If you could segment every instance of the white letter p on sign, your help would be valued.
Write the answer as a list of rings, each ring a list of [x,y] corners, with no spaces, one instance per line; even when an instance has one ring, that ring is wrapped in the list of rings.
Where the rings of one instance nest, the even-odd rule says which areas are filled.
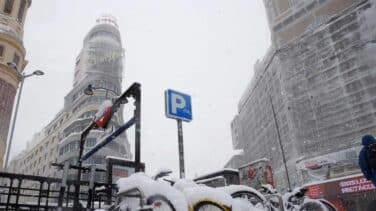
[[[177,109],[183,109],[186,105],[185,99],[181,96],[174,93],[171,93],[172,103],[171,101],[172,107],[172,113],[176,114],[177,113]]]

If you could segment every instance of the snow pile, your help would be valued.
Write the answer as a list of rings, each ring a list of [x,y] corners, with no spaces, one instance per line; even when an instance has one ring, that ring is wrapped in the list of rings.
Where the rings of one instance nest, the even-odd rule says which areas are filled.
[[[228,207],[231,207],[233,200],[231,196],[225,192],[218,189],[213,188],[205,186],[198,186],[196,187],[192,187],[184,189],[183,192],[187,200],[190,205],[193,205],[201,201],[209,200],[212,201],[218,202]]]
[[[261,185],[261,187],[265,189],[267,193],[272,194],[278,193],[278,192],[273,186],[269,184],[264,184],[266,185]]]
[[[105,158],[106,160],[110,159],[120,161],[133,162],[133,160],[131,159],[126,158],[122,157],[112,156],[106,156]]]
[[[154,176],[151,177],[154,179],[156,179],[158,176],[158,178],[169,175],[171,172],[172,174],[172,170],[167,168],[161,168],[159,169],[158,169]]]
[[[119,189],[118,195],[121,195],[121,193],[125,193],[130,190],[137,188],[137,189],[141,190],[146,198],[159,194],[164,196],[171,201],[172,205],[176,208],[177,211],[186,211],[188,207],[187,201],[182,193],[172,187],[167,183],[153,180],[147,176],[143,173],[136,173],[127,178],[122,178],[117,181],[117,185]],[[132,207],[136,206],[135,203]]]
[[[110,100],[104,100],[100,106],[96,114],[95,115],[96,119],[99,119],[103,118],[104,115],[107,110],[107,108],[111,107],[112,105],[112,101]]]
[[[233,198],[232,209],[234,211],[264,211],[264,209],[262,209],[256,208],[251,205],[247,199],[239,198],[235,198],[234,200]]]
[[[180,179],[182,180],[178,180],[174,185],[174,189],[175,188],[181,191],[185,196],[187,200],[190,205],[193,205],[201,201],[208,200],[219,202],[224,205],[230,207],[231,207],[233,201],[231,196],[222,190],[205,186],[201,186],[197,184],[191,180],[185,179]]]
[[[103,186],[96,187],[95,190],[97,192],[101,191],[105,191],[106,190],[106,186],[102,185]]]
[[[176,181],[173,187],[181,191],[182,191],[187,188],[198,187],[200,186],[193,181],[188,179],[180,179]]]
[[[160,168],[156,171],[155,175],[167,172],[172,172],[172,170],[171,169],[162,167],[163,168]]]

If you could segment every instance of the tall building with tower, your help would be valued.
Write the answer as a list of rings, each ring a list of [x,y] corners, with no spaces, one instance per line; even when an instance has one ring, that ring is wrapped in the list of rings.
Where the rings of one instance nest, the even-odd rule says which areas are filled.
[[[106,15],[99,18],[96,25],[91,29],[85,37],[82,49],[76,59],[74,75],[73,88],[65,97],[64,107],[48,125],[39,133],[34,138],[27,150],[17,157],[11,164],[11,168],[16,172],[27,174],[41,175],[55,177],[59,175],[56,168],[50,166],[51,161],[60,163],[69,162],[73,165],[77,163],[80,136],[85,127],[90,124],[99,107],[104,100],[113,98],[121,94],[122,86],[123,66],[124,52],[122,46],[121,38],[117,23],[115,18],[109,15]],[[105,162],[105,157],[109,155],[127,158],[131,158],[130,146],[128,142],[126,134],[123,134],[95,154],[83,163],[83,165],[90,165],[94,164],[100,167],[104,168]],[[84,152],[92,148],[104,134],[104,131],[100,129],[95,129],[87,136]],[[124,122],[121,108],[113,117],[110,124],[116,129]],[[93,95],[85,95],[84,91],[90,84],[94,89]],[[104,175],[97,175],[96,180],[102,180]],[[73,179],[76,173],[73,169],[70,173]],[[84,173],[83,180],[88,179]]]
[[[0,169],[3,169],[3,160],[6,149],[6,145],[9,128],[14,101],[18,86],[20,82],[20,76],[28,62],[25,60],[26,51],[23,44],[23,30],[27,11],[31,4],[32,0],[1,0],[0,3],[0,124]],[[12,62],[16,64],[18,68],[18,72],[6,64]]]
[[[289,1],[285,0],[264,0],[272,36],[272,46],[263,59],[255,64],[253,77],[243,94],[238,105],[238,112],[231,124],[234,149],[244,149],[243,158],[245,163],[264,158],[270,160],[274,173],[274,178],[278,187],[283,190],[288,189],[287,176],[289,176],[292,188],[308,182],[333,178],[359,173],[357,161],[361,136],[368,133],[374,134],[376,130],[376,89],[375,85],[376,75],[374,55],[376,51],[376,22],[372,15],[376,12],[375,1],[324,0]],[[287,173],[284,167],[285,162],[287,166]],[[282,161],[285,156],[286,162]]]

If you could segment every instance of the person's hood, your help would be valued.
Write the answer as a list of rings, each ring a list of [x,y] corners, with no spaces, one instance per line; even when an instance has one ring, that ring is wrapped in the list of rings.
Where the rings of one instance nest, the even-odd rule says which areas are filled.
[[[371,135],[366,135],[362,137],[362,145],[367,146],[369,146],[371,144],[376,143],[376,139]]]

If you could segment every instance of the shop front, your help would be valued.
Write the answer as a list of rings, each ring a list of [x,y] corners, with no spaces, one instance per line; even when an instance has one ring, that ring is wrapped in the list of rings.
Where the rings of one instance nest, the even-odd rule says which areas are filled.
[[[273,173],[272,168],[268,159],[260,159],[239,167],[239,177],[240,183],[241,185],[245,185],[257,189],[261,188],[261,186],[265,184],[269,184],[275,187],[275,185],[273,179]]]
[[[360,173],[355,175],[345,177],[332,179],[320,182],[305,185],[308,190],[307,195],[312,198],[316,199],[319,198],[323,198],[328,200],[334,204],[337,207],[338,211],[376,211],[376,189],[374,185],[369,181],[364,178]]]

